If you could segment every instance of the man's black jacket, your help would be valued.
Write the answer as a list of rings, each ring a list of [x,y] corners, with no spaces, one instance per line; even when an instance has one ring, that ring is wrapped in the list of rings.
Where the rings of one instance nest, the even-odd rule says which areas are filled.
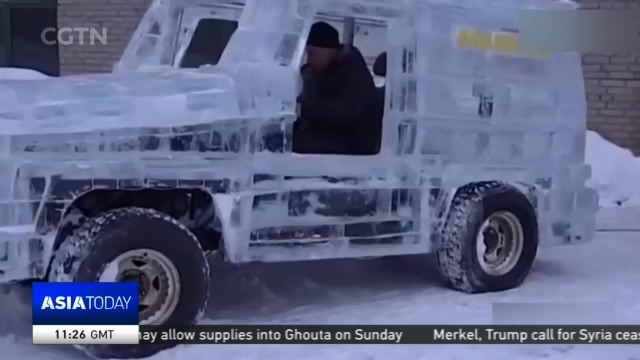
[[[305,143],[297,144],[297,148],[307,150],[302,152],[348,154],[377,154],[380,146],[383,107],[378,96],[373,78],[360,51],[354,47],[345,47],[337,60],[328,70],[321,74],[313,74],[303,68],[303,91],[300,97],[301,107],[301,130],[304,134],[299,141]]]

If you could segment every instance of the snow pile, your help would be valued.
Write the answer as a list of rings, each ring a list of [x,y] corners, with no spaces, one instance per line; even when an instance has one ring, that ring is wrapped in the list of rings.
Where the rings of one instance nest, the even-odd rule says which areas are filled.
[[[0,67],[0,80],[35,80],[48,78],[48,76],[39,72],[35,70],[24,68]]]
[[[586,161],[592,168],[592,176],[588,184],[600,193],[600,207],[612,207],[621,206],[630,207],[640,205],[640,158],[635,157],[631,151],[622,148],[608,141],[597,133],[592,131],[588,131],[586,140],[587,144],[586,149]]]

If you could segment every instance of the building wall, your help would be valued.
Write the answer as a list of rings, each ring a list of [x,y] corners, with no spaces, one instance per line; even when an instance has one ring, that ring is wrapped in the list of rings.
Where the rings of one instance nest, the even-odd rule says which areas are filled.
[[[150,0],[58,0],[58,28],[71,27],[77,27],[106,28],[107,39],[106,46],[97,41],[91,44],[87,41],[83,44],[59,45],[61,74],[65,75],[92,72],[106,72],[111,71],[113,65],[120,57],[139,21],[149,5]]]
[[[603,136],[619,145],[630,149],[636,153],[640,154],[640,52],[623,54],[584,54],[583,59],[583,66],[588,104],[588,122],[589,128],[598,132]],[[579,0],[583,8],[592,9],[631,9],[640,10],[640,0]]]
[[[588,126],[610,140],[637,153],[640,153],[640,52],[633,54],[584,54],[583,63],[588,104]],[[108,45],[92,44],[60,46],[61,74],[110,71],[114,62],[118,60],[138,22],[151,0],[58,0],[59,4],[58,18],[59,26],[107,27]],[[615,8],[640,9],[640,0],[578,0],[585,9],[611,9]]]

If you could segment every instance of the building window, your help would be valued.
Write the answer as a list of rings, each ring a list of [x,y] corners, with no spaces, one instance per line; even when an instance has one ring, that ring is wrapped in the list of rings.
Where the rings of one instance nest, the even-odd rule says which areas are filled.
[[[54,41],[57,27],[57,9],[55,4],[41,3],[30,3],[26,7],[22,1],[4,3],[0,0],[0,28],[4,30],[0,36],[0,66],[27,68],[36,70],[51,76],[59,76],[59,57],[58,44]],[[46,30],[48,35],[43,40],[43,34]]]
[[[185,68],[196,68],[205,65],[216,65],[220,59],[225,48],[228,42],[238,26],[237,21],[228,20],[207,18],[199,21],[190,43],[181,62],[180,67]]]

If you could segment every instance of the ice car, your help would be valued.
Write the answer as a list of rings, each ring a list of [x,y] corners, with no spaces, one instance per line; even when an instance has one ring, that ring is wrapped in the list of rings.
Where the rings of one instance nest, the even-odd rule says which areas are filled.
[[[30,280],[68,282],[91,281],[137,281],[140,285],[140,324],[192,324],[199,320],[208,301],[210,276],[208,253],[232,263],[277,262],[335,258],[363,258],[435,253],[444,284],[464,292],[491,292],[518,287],[527,276],[540,246],[586,243],[593,238],[598,193],[585,186],[591,168],[584,164],[586,111],[580,56],[576,53],[525,53],[518,50],[517,20],[520,9],[574,9],[574,3],[542,0],[480,0],[463,2],[439,0],[154,0],[113,72],[24,81],[0,81],[0,141],[4,181],[0,189],[0,280],[6,282]],[[297,154],[291,152],[292,136],[306,37],[312,23],[322,18],[340,26],[346,46],[359,46],[371,62],[381,51],[387,53],[383,131],[380,154],[369,156]],[[131,358],[149,356],[168,346],[83,345],[78,347],[95,358]],[[210,29],[217,19],[231,26]]]

